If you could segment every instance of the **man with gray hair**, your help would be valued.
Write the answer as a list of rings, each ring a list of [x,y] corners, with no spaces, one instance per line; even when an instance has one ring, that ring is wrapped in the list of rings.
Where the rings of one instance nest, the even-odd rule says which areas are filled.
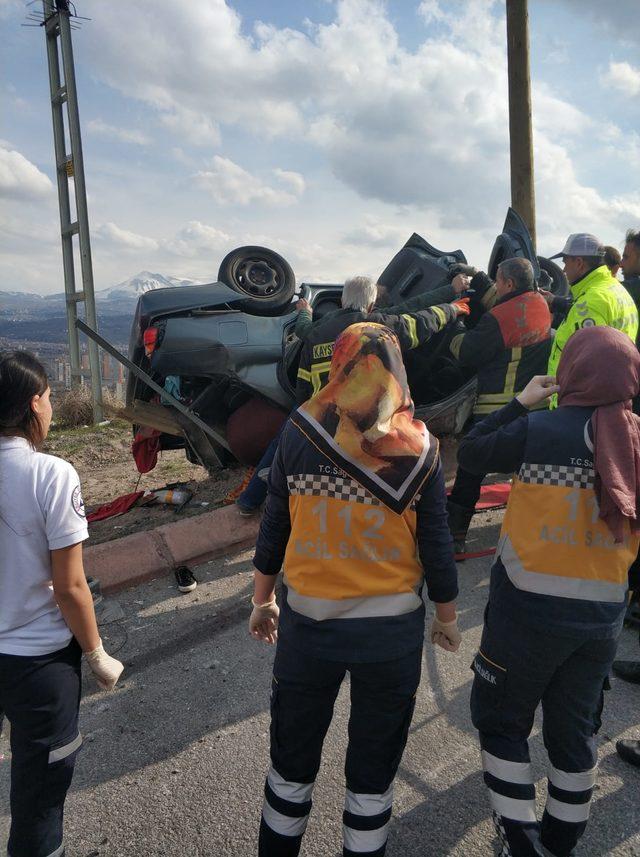
[[[403,353],[423,344],[462,314],[468,314],[468,308],[465,304],[443,303],[413,312],[399,311],[404,307],[392,307],[383,311],[375,311],[378,287],[369,277],[355,276],[345,282],[341,299],[342,308],[310,326],[306,332],[300,358],[296,389],[296,401],[301,404],[322,388],[327,383],[334,343],[343,330],[355,323],[366,321],[382,324],[394,331],[398,337]]]
[[[551,346],[551,315],[545,299],[536,291],[532,265],[526,258],[514,258],[503,261],[498,267],[495,284],[484,274],[477,274],[472,282],[475,302],[481,303],[486,311],[472,330],[463,330],[451,340],[450,350],[463,366],[477,370],[477,398],[473,413],[473,421],[477,422],[505,405],[521,392],[533,376],[545,373]],[[459,466],[448,504],[449,520],[456,554],[464,553],[466,536],[479,496],[484,475],[471,474]]]

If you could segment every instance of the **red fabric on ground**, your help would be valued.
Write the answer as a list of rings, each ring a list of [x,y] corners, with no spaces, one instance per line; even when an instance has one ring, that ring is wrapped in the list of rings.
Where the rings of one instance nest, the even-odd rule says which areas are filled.
[[[89,523],[120,515],[128,511],[144,493],[143,491],[138,491],[123,495],[97,508],[86,517]]]
[[[132,443],[131,451],[135,461],[138,472],[142,474],[150,471],[155,467],[157,462],[160,444],[160,431],[147,427],[142,427],[136,434]]]
[[[492,547],[483,550],[477,551],[467,552],[459,554],[455,554],[454,559],[457,561],[476,558],[493,555],[496,551],[496,547]]]
[[[475,507],[477,511],[506,506],[509,498],[511,487],[511,482],[499,483],[482,486],[480,498]]]

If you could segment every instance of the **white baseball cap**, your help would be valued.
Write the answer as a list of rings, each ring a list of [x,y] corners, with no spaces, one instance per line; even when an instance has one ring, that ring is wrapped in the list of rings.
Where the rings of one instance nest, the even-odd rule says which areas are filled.
[[[595,235],[588,233],[574,233],[569,236],[562,251],[548,258],[555,259],[564,256],[580,257],[599,256],[603,257],[605,252],[603,244]]]

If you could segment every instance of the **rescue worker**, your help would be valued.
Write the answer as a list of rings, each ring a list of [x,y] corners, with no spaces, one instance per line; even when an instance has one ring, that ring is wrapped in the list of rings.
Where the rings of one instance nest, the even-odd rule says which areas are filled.
[[[576,331],[563,350],[556,378],[537,375],[513,401],[475,426],[460,445],[459,462],[473,472],[498,471],[515,473],[491,577],[490,590],[480,648],[473,662],[474,678],[471,696],[471,718],[479,733],[485,782],[488,788],[495,826],[505,855],[570,856],[586,827],[596,777],[597,751],[594,737],[599,728],[604,686],[613,660],[625,612],[628,570],[638,556],[640,496],[640,420],[631,412],[631,400],[640,388],[640,355],[627,335],[606,326]],[[541,824],[536,817],[535,788],[527,741],[539,703],[543,713],[543,740],[549,757],[548,796]],[[530,412],[557,392],[559,408]]]
[[[313,788],[336,697],[347,670],[351,680],[351,708],[346,765],[346,794],[343,827],[345,857],[381,856],[385,853],[395,777],[410,727],[421,670],[425,609],[421,594],[425,578],[429,600],[436,602],[429,638],[447,651],[457,651],[461,639],[456,620],[457,579],[446,515],[446,499],[437,441],[414,415],[397,335],[380,324],[363,322],[348,327],[335,343],[327,385],[293,413],[283,433],[269,477],[269,492],[254,556],[255,583],[250,632],[256,639],[277,643],[271,703],[271,766],[266,781],[259,840],[259,857],[291,857],[298,854],[311,809]],[[276,577],[284,562],[284,583],[280,611],[274,595]]]
[[[341,299],[342,309],[311,325],[306,331],[298,369],[296,392],[296,400],[299,405],[324,386],[328,377],[331,356],[335,340],[341,332],[353,323],[368,320],[389,326],[397,333],[403,351],[407,351],[427,342],[433,334],[438,332],[460,315],[469,313],[467,303],[445,303],[416,311],[399,313],[375,312],[374,307],[377,297],[378,287],[369,277],[357,276],[345,281]],[[250,515],[259,510],[266,496],[268,472],[276,450],[280,435],[278,434],[267,448],[247,486],[236,500],[236,504],[241,514]],[[468,278],[461,274],[454,291],[458,294],[468,283]]]
[[[463,268],[467,273],[460,272],[451,277],[451,281],[407,300],[397,305],[392,305],[386,288],[378,284],[375,303],[375,310],[393,315],[416,312],[438,304],[452,302],[459,298],[469,287],[470,280],[469,273],[477,270],[466,265],[455,265],[453,271]],[[310,303],[305,299],[301,298],[297,303],[298,317],[294,330],[296,336],[303,340],[313,325],[313,311]],[[322,322],[329,316],[335,315],[338,310],[323,317]]]
[[[498,266],[495,287],[485,274],[475,276],[473,281],[474,303],[481,302],[490,307],[473,329],[460,332],[451,341],[450,350],[463,366],[477,370],[477,397],[473,412],[473,422],[477,421],[505,405],[526,386],[533,376],[544,373],[548,362],[551,344],[551,315],[545,299],[536,291],[533,267],[526,258],[513,258],[504,261]],[[480,492],[485,473],[469,472],[459,465],[448,503],[449,522],[456,554],[464,554],[466,537]]]
[[[395,314],[375,311],[377,286],[369,277],[357,276],[346,281],[341,296],[342,309],[317,322],[306,332],[298,369],[296,392],[296,400],[300,405],[324,386],[328,377],[334,343],[340,333],[352,324],[366,320],[387,326],[397,334],[402,352],[409,351],[425,343],[435,334],[454,321],[460,314],[468,314],[468,308],[465,304],[445,303],[415,312]]]
[[[550,258],[563,258],[564,272],[571,288],[572,303],[567,309],[567,316],[557,329],[553,342],[547,371],[549,375],[555,376],[562,352],[569,338],[580,328],[605,325],[625,332],[635,343],[638,331],[638,312],[626,289],[613,277],[604,262],[604,247],[596,236],[586,233],[576,233],[569,236],[562,251]],[[561,303],[549,292],[543,292],[553,312]],[[551,399],[551,407],[555,407],[555,400]]]
[[[112,690],[124,666],[105,653],[99,636],[92,599],[82,565],[82,543],[88,532],[78,475],[72,466],[61,459],[36,451],[47,435],[52,415],[50,392],[44,368],[34,356],[24,351],[0,353],[0,705],[11,724],[11,823],[8,844],[9,857],[56,857],[63,854],[63,807],[82,740],[78,727],[81,680],[80,660],[83,653],[100,687]]]

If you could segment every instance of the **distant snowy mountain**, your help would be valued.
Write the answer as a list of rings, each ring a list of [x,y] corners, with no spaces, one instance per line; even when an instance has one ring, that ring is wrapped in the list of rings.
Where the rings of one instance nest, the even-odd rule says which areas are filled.
[[[148,291],[163,288],[200,284],[207,281],[177,278],[147,271],[142,271],[132,277],[115,286],[97,291],[96,298],[97,302],[126,299],[130,300],[137,299],[142,294]]]
[[[105,313],[110,315],[132,313],[138,298],[143,293],[153,289],[202,284],[208,281],[179,278],[146,271],[142,271],[134,276],[114,286],[96,291],[96,301],[99,315]],[[0,291],[0,317],[25,320],[33,318],[65,315],[65,293],[58,293],[43,296],[34,292]],[[79,312],[83,313],[82,304]]]

